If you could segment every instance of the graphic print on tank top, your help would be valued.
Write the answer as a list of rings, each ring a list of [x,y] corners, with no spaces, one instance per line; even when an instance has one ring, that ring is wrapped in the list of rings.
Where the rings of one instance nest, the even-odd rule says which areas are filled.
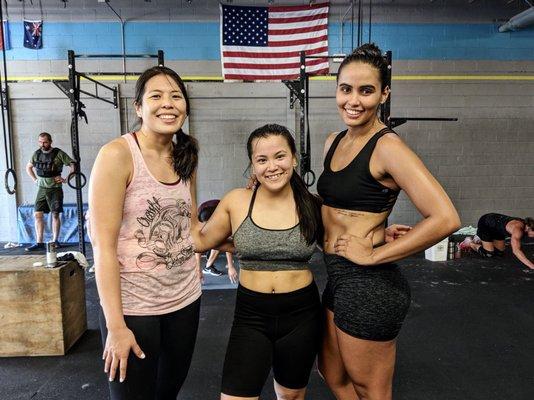
[[[134,234],[139,246],[148,250],[139,254],[136,259],[136,266],[140,269],[145,271],[154,269],[162,264],[168,269],[180,266],[193,256],[194,250],[189,234],[191,215],[191,205],[186,203],[183,199],[160,198],[154,196],[147,200],[146,210],[142,216],[137,217],[137,223],[139,227]]]

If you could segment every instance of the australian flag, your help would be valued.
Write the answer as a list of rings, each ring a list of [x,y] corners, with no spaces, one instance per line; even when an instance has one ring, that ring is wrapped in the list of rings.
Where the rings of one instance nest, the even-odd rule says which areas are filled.
[[[24,47],[31,49],[38,49],[42,48],[42,38],[43,20],[33,21],[24,20]]]

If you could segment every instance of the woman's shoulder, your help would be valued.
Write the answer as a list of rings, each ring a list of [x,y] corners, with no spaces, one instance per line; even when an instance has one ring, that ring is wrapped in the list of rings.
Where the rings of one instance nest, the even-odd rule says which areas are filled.
[[[130,150],[127,141],[124,137],[119,137],[103,145],[100,150],[100,154],[105,156],[116,157],[120,159],[126,158],[130,157]]]
[[[384,152],[391,156],[391,151],[397,150],[400,148],[409,148],[406,144],[402,139],[395,131],[389,130],[381,136],[378,139],[376,143],[376,151],[380,152]]]
[[[343,132],[344,131],[337,131],[333,132],[330,132],[327,136],[325,143],[325,144],[329,146],[334,141],[337,136]]]
[[[248,210],[251,199],[254,190],[243,188],[238,188],[230,191],[222,198],[220,203],[218,207],[227,212],[231,216],[241,216],[244,218]]]
[[[323,156],[326,156],[327,153],[335,139],[342,131],[338,131],[340,132],[332,132],[328,134],[326,139],[325,142],[324,148],[324,152]]]
[[[108,170],[108,174],[112,176],[116,176],[121,179],[125,179],[129,182],[133,168],[133,158],[129,148],[129,146],[125,138],[119,137],[103,145],[99,151],[94,167],[103,168],[104,170]],[[116,167],[120,165],[120,169]]]
[[[248,207],[248,201],[252,198],[253,190],[245,188],[237,188],[230,191],[224,196],[222,200],[223,202],[237,206],[241,206],[245,201]]]

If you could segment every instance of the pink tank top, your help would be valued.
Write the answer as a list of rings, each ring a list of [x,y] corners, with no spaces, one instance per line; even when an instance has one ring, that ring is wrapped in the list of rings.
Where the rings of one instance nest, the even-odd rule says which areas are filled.
[[[148,169],[133,135],[130,133],[123,136],[129,146],[132,155],[134,168],[132,179],[126,190],[123,212],[123,217],[118,239],[117,255],[120,266],[121,294],[124,315],[156,315],[169,313],[185,307],[199,298],[201,294],[200,282],[195,260],[192,239],[190,233],[191,211],[190,183],[164,184],[153,177]]]

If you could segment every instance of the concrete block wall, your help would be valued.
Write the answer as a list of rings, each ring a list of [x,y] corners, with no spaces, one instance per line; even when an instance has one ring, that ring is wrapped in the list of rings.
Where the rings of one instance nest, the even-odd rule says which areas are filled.
[[[278,123],[291,127],[294,123],[294,117],[287,110],[287,90],[282,83],[241,84],[213,83],[188,84],[192,101],[192,110],[189,132],[199,140],[200,149],[198,175],[198,203],[211,199],[221,198],[223,194],[234,188],[244,186],[249,175],[247,170],[249,162],[246,150],[246,142],[249,134],[256,128],[267,123]]]

